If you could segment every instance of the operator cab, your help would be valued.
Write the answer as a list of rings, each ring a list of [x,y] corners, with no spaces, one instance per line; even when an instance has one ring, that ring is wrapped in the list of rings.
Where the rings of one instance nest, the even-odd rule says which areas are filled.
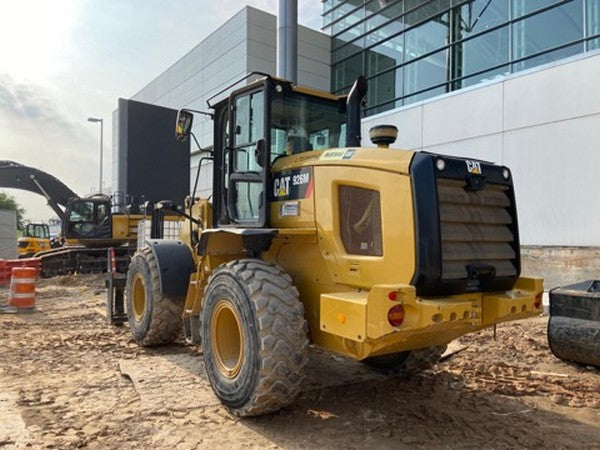
[[[111,210],[111,202],[109,197],[103,196],[72,200],[68,205],[65,212],[65,216],[66,220],[63,224],[63,234],[68,239],[94,239],[105,238],[110,239],[112,235]]]
[[[31,223],[26,226],[22,237],[28,237],[42,239],[49,239],[50,237],[49,228],[47,224],[35,223]]]
[[[234,91],[225,99],[214,105],[214,144],[213,215],[215,227],[261,228],[269,225],[269,198],[273,195],[270,168],[276,159],[304,152],[342,147],[346,146],[347,124],[346,96],[339,96],[293,85],[287,81],[266,76],[242,88]],[[184,139],[190,134],[192,123],[192,114],[182,109],[178,115],[177,138]]]

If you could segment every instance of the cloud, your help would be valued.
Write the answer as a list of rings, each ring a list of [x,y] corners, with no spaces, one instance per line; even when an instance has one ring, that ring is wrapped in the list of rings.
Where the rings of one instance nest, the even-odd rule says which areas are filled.
[[[7,59],[3,53],[0,68],[0,159],[12,159],[51,173],[80,195],[86,195],[98,182],[99,126],[85,122],[89,115],[104,118],[104,182],[109,183],[111,146],[111,116],[119,97],[129,97],[142,88],[244,7],[249,5],[277,15],[278,0],[221,0],[217,1],[195,0],[181,0],[174,9],[166,8],[163,0],[129,0],[125,2],[88,2],[63,1],[57,9],[55,2],[40,1],[62,18],[58,27],[62,30],[51,46],[43,45],[48,39],[47,33],[58,28],[54,16],[41,14],[37,5],[34,10],[44,27],[36,27],[29,16],[23,16],[23,22],[14,25],[13,29],[26,29],[31,35],[31,50],[23,54],[20,47],[10,54],[15,58]],[[298,0],[299,23],[316,29],[320,28],[321,1],[317,0]],[[27,210],[29,218],[38,219],[52,216],[41,196],[11,191]],[[3,4],[0,8],[0,22],[17,16],[7,14]],[[17,70],[16,62],[25,63],[28,70]],[[66,7],[69,19],[62,21]],[[8,48],[13,49],[12,43],[5,40]],[[41,70],[46,66],[52,66],[52,70]],[[12,35],[7,28],[5,35]]]
[[[51,90],[32,82],[18,81],[9,74],[0,74],[0,159],[8,159],[43,170],[55,176],[80,195],[88,193],[96,178],[97,156],[96,136],[76,114],[74,118],[69,108],[64,106],[63,99]],[[15,190],[10,192],[27,211],[27,217],[35,219],[51,217],[53,212],[45,205],[45,201],[42,197]]]
[[[22,125],[27,123],[31,125],[33,121],[37,125],[52,126],[72,131],[76,134],[80,134],[80,130],[74,127],[72,122],[62,113],[58,109],[52,98],[50,93],[46,91],[40,86],[22,81],[20,82],[16,80],[8,74],[0,74],[0,113],[7,122],[16,122]]]

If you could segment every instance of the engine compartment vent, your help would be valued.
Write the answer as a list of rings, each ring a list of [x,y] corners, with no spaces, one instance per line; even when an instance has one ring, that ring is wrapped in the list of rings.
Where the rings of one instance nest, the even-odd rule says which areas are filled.
[[[465,181],[438,178],[437,183],[442,247],[442,279],[450,279],[473,278],[475,269],[481,276],[506,277],[515,276],[517,272],[515,263],[516,253],[513,248],[515,237],[510,228],[513,222],[509,209],[511,202],[507,194],[508,186],[486,184],[485,189],[474,191],[465,189]]]
[[[381,218],[380,193],[374,190],[344,185],[339,185],[340,224],[342,240],[346,251],[349,254],[375,256],[383,256]]]

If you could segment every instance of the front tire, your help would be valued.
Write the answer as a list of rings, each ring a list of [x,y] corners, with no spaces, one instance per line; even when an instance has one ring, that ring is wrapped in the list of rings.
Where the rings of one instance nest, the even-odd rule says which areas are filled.
[[[134,339],[139,344],[145,346],[154,346],[173,342],[181,332],[182,326],[182,315],[184,303],[184,299],[167,297],[161,293],[158,265],[151,248],[145,247],[134,255],[128,270],[125,291],[127,310],[127,316]]]
[[[204,360],[208,377],[215,394],[235,415],[243,417],[263,414],[277,410],[293,401],[298,394],[308,357],[307,325],[297,289],[293,286],[291,278],[278,266],[257,259],[244,259],[230,262],[216,269],[209,281],[205,292],[202,313],[202,337]]]

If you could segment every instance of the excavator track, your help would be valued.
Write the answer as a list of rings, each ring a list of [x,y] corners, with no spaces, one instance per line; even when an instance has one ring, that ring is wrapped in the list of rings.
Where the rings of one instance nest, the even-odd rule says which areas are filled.
[[[41,274],[43,278],[48,278],[56,276],[77,273],[97,273],[106,272],[108,267],[107,254],[109,247],[94,248],[90,248],[82,246],[68,246],[38,253],[36,257],[41,259]],[[117,266],[116,271],[120,273],[125,273],[129,265],[131,259],[136,249],[132,246],[114,247]]]

